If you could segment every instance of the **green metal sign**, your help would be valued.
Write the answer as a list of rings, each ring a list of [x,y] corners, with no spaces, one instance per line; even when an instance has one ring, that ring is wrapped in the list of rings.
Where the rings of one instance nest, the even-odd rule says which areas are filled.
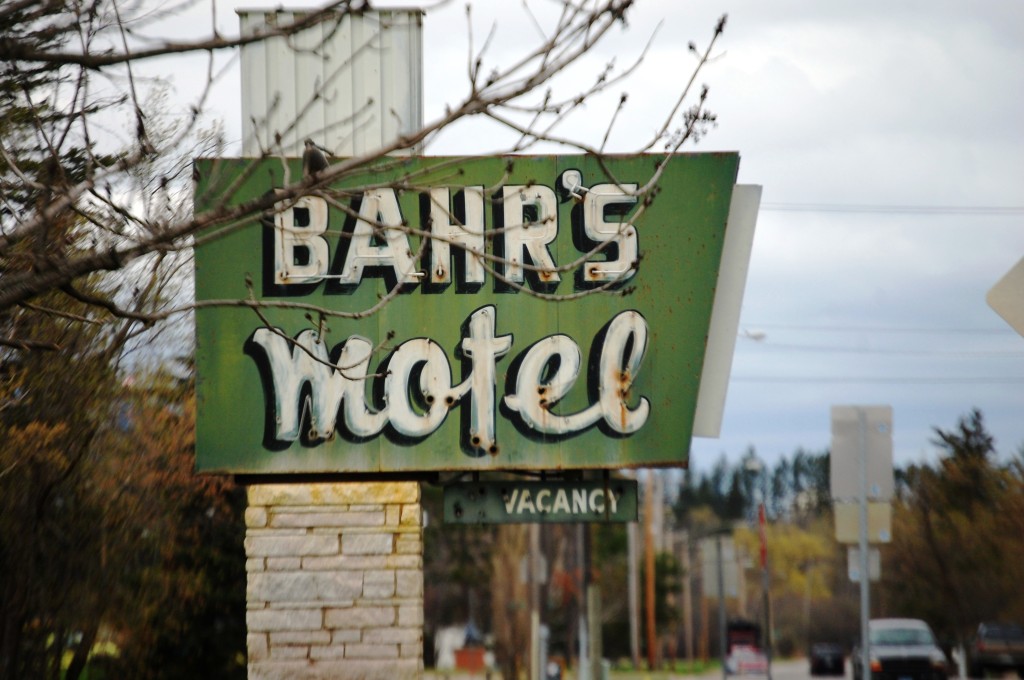
[[[613,522],[635,522],[638,516],[638,484],[636,480],[615,479],[606,481],[540,481],[526,482],[513,480],[505,481],[469,482],[450,485],[444,488],[444,523],[451,524]]]
[[[255,474],[597,469],[686,464],[729,205],[738,167],[737,154],[688,155],[597,158],[583,156],[387,159],[372,171],[297,200],[280,200],[264,215],[200,235],[196,249],[197,347],[197,469]],[[268,196],[302,172],[298,161],[220,159],[198,161],[197,214]]]

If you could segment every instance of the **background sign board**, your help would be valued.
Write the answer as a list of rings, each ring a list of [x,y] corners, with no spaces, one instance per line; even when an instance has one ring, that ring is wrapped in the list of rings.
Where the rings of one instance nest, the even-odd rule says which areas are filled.
[[[719,598],[718,570],[721,568],[723,595],[728,598],[737,598],[739,593],[740,571],[742,567],[732,536],[721,536],[701,539],[699,543],[699,552],[701,563],[701,571],[702,593],[705,598]],[[719,541],[721,545],[721,559],[719,564]]]
[[[832,444],[830,459],[830,485],[832,498],[837,501],[859,499],[860,493],[861,467],[860,463],[862,450],[867,455],[867,499],[891,501],[894,491],[892,430],[893,426],[893,414],[891,406],[832,406],[831,413]],[[863,415],[863,431],[861,419]]]
[[[861,570],[860,549],[855,546],[848,546],[848,577],[851,582],[859,583]],[[869,582],[876,582],[880,581],[881,563],[880,550],[876,547],[870,547],[868,550],[868,562]]]
[[[853,502],[837,502],[833,505],[836,533],[836,539],[839,543],[852,544],[858,544],[860,536],[860,504]],[[890,502],[868,502],[867,507],[867,516],[868,520],[867,533],[868,542],[874,544],[891,542],[892,534],[892,508]]]
[[[637,520],[638,508],[638,484],[636,480],[615,479],[607,481],[542,481],[526,482],[516,480],[460,483],[446,486],[444,492],[444,523],[449,524],[550,523],[591,522],[633,522]]]
[[[365,175],[332,187],[329,199],[307,196],[199,243],[196,249],[197,339],[197,469],[241,473],[395,473],[449,470],[609,469],[686,463],[731,195],[738,168],[737,154],[674,155],[652,193],[636,195],[652,179],[661,156],[595,158],[583,156],[386,159]],[[283,182],[282,160],[211,159],[198,162],[197,213],[266,195]],[[205,300],[245,300],[251,297],[275,307],[203,306]],[[288,165],[291,178],[302,174],[298,159]],[[399,282],[401,290],[385,305],[379,303]],[[551,302],[550,295],[572,295],[569,301]],[[372,315],[339,316],[378,308]]]

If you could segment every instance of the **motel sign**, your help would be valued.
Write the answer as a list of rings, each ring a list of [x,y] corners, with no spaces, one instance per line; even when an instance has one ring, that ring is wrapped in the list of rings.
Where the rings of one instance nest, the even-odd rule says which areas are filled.
[[[597,158],[582,156],[385,159],[367,172],[310,195],[276,202],[273,210],[201,241],[196,250],[197,338],[197,468],[247,474],[603,469],[686,464],[738,156],[734,154],[679,154]],[[281,160],[210,159],[198,162],[197,213],[271,194],[284,182]],[[249,300],[253,307],[209,304],[213,300]],[[289,176],[302,173],[295,160]]]

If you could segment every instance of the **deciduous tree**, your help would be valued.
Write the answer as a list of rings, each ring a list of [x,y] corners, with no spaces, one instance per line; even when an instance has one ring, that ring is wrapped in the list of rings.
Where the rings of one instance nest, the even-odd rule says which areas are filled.
[[[1022,502],[1022,486],[1019,463],[1000,463],[992,436],[987,432],[981,412],[975,409],[950,430],[936,429],[936,442],[945,453],[935,465],[922,464],[910,466],[902,475],[903,483],[894,514],[893,542],[884,552],[882,587],[890,610],[926,618],[948,639],[965,639],[978,621],[1020,616],[1024,606],[1019,590],[1024,552],[1024,538],[1018,513]]]
[[[466,119],[485,117],[517,135],[507,153],[529,152],[540,141],[601,156],[606,143],[560,134],[558,124],[598,94],[622,86],[633,67],[601,66],[580,81],[557,78],[624,25],[633,0],[565,1],[562,12],[508,63],[491,63],[485,41],[468,54],[464,95],[431,121],[364,154],[335,162],[315,174],[291,176],[273,194],[196,215],[191,209],[192,159],[229,152],[208,96],[217,85],[218,56],[236,54],[242,46],[323,26],[329,34],[348,16],[370,10],[365,0],[337,0],[250,36],[194,26],[185,38],[167,32],[167,20],[193,3],[160,6],[110,0],[14,0],[0,5],[0,378],[0,434],[6,443],[0,455],[0,676],[56,674],[68,632],[82,632],[85,642],[99,634],[100,623],[127,632],[125,662],[137,673],[175,636],[220,602],[210,569],[230,568],[233,554],[187,549],[191,542],[231,543],[229,526],[217,523],[237,510],[224,480],[190,477],[191,419],[189,345],[191,249],[198,234],[259,217],[281,203],[338,184],[395,151],[418,147]],[[693,74],[680,81],[677,103],[653,124],[651,140],[636,151],[656,150],[666,158],[716,122],[695,79],[724,27],[724,16],[702,50],[693,45]],[[164,82],[145,77],[142,72],[157,60],[171,71],[195,56],[208,58],[200,95],[181,105]],[[124,382],[145,366],[167,362],[185,357],[184,382],[170,390],[164,377]],[[185,339],[176,349],[139,349],[168,318]],[[510,611],[505,658],[514,658],[522,647],[522,611]],[[496,559],[491,573],[496,585],[516,590],[509,560]],[[496,543],[509,559],[519,543],[515,529],[506,529]],[[283,157],[284,147],[273,142],[254,161]],[[628,109],[624,94],[608,121],[608,129]],[[81,670],[88,644],[82,644],[68,676]],[[229,658],[216,674],[235,672]],[[520,593],[509,592],[503,602],[515,605]],[[149,670],[173,667],[165,658]],[[174,601],[183,607],[173,613],[164,608]]]

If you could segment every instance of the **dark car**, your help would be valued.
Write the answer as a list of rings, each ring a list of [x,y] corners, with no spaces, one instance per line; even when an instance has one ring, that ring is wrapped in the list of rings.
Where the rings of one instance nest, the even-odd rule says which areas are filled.
[[[809,652],[810,674],[814,676],[831,675],[845,675],[844,652],[842,646],[836,643],[820,642],[811,645]]]
[[[1017,624],[995,623],[981,623],[967,650],[967,663],[968,675],[974,678],[983,677],[989,672],[1004,673],[1008,671],[1016,671],[1019,676],[1024,677],[1024,628]]]
[[[946,680],[948,673],[948,663],[945,653],[940,649],[930,628],[924,621],[913,619],[877,619],[869,621],[870,661],[871,680]],[[852,653],[853,676],[855,680],[863,679],[862,654],[859,648]]]

